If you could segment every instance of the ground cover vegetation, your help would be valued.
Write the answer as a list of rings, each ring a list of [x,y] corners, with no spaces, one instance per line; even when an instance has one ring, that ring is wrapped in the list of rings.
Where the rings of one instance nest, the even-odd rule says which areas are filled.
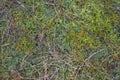
[[[120,78],[120,0],[0,0],[0,80],[119,80]]]

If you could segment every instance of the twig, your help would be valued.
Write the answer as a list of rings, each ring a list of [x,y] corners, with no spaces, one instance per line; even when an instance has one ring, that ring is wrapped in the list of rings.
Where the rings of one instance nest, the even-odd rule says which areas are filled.
[[[85,66],[87,61],[89,61],[92,57],[98,53],[102,52],[104,49],[102,49],[94,53],[87,58],[83,61],[82,65],[78,66],[77,70],[76,71],[73,79],[71,80],[76,80],[76,78],[81,69]]]

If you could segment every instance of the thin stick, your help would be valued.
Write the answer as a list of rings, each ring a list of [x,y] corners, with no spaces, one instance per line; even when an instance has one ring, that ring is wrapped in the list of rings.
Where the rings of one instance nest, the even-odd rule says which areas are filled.
[[[102,52],[104,49],[102,49],[94,53],[87,58],[86,58],[82,64],[83,65],[78,66],[76,73],[75,71],[75,75],[73,79],[74,80],[76,80],[76,78],[79,72],[86,64],[85,63],[89,60],[95,55],[98,53]]]

